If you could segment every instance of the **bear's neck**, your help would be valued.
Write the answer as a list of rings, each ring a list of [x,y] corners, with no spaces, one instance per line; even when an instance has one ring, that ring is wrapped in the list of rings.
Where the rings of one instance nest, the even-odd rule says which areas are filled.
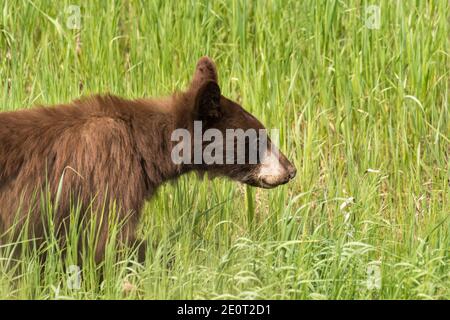
[[[141,158],[140,163],[146,179],[146,185],[148,189],[148,197],[152,195],[158,186],[167,181],[172,180],[191,170],[189,167],[182,164],[176,164],[172,159],[172,151],[175,144],[178,143],[171,140],[172,134],[174,130],[182,128],[191,130],[193,121],[188,116],[191,112],[185,112],[189,107],[190,100],[182,95],[158,100],[151,99],[135,101],[136,105],[132,108],[131,125],[136,143],[137,152]]]

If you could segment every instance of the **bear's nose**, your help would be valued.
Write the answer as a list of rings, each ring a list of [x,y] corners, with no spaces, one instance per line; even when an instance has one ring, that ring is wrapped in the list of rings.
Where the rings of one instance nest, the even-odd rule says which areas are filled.
[[[293,165],[291,165],[288,170],[289,179],[293,179],[296,175],[297,170],[296,169]]]

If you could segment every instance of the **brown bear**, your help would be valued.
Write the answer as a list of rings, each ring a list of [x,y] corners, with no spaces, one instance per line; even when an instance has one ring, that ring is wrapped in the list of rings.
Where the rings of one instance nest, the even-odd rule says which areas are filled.
[[[136,227],[142,206],[161,184],[190,171],[207,172],[212,176],[225,176],[237,181],[259,187],[270,188],[287,182],[295,176],[296,168],[267,140],[267,147],[255,163],[219,162],[210,164],[203,161],[192,163],[180,163],[173,160],[173,149],[178,143],[172,139],[173,132],[180,128],[191,133],[194,129],[194,123],[202,123],[202,130],[214,129],[224,133],[228,129],[265,129],[261,123],[238,104],[221,95],[215,63],[210,58],[202,57],[197,64],[192,82],[187,90],[162,99],[148,99],[128,100],[112,95],[94,96],[74,101],[69,104],[0,113],[0,234],[13,225],[19,229],[24,216],[28,216],[34,237],[41,237],[43,231],[41,198],[38,193],[46,190],[55,206],[54,220],[56,227],[67,219],[73,202],[78,204],[84,213],[111,207],[112,202],[120,214],[129,217],[121,237],[129,243],[135,240]],[[97,259],[101,261],[107,234],[106,223],[102,222],[99,239],[95,249]],[[247,152],[249,145],[255,142],[246,139]],[[203,142],[200,148],[207,148]]]

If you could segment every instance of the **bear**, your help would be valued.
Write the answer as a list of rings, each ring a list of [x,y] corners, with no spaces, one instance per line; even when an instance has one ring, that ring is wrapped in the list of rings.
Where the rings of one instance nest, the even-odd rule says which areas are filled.
[[[224,133],[227,129],[258,130],[265,129],[262,123],[237,103],[223,96],[218,83],[217,67],[211,58],[205,56],[199,59],[192,79],[187,89],[163,98],[146,98],[130,100],[109,94],[97,95],[81,98],[70,103],[48,107],[40,106],[22,110],[0,113],[0,234],[13,226],[19,231],[27,216],[33,237],[40,239],[44,231],[40,192],[45,191],[52,203],[56,203],[53,219],[57,230],[67,220],[73,203],[79,205],[82,214],[94,213],[106,208],[106,219],[99,223],[99,237],[94,249],[97,262],[102,261],[108,234],[108,213],[113,203],[120,216],[127,218],[120,236],[122,242],[131,245],[137,244],[136,231],[144,201],[150,199],[160,185],[191,171],[206,173],[212,177],[227,177],[239,182],[262,188],[273,188],[294,178],[297,168],[266,138],[266,147],[255,163],[208,163],[204,161],[180,163],[173,160],[173,150],[177,143],[173,139],[173,132],[180,129],[193,133],[195,123],[201,123],[203,131],[211,129]],[[140,251],[140,260],[145,250],[145,244]],[[255,143],[246,139],[246,144]],[[200,148],[207,148],[203,142]],[[187,143],[194,143],[193,138]]]

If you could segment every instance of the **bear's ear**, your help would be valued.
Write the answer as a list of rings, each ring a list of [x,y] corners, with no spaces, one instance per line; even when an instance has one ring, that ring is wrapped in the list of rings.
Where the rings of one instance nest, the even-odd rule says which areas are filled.
[[[222,115],[220,104],[221,94],[219,85],[215,81],[209,80],[200,86],[198,90],[196,95],[194,111],[195,112],[194,119],[209,121],[207,120],[215,120],[219,119]]]
[[[206,56],[201,57],[197,63],[193,78],[191,84],[191,88],[197,89],[201,86],[207,81],[213,81],[218,83],[218,78],[216,66],[212,59]]]

